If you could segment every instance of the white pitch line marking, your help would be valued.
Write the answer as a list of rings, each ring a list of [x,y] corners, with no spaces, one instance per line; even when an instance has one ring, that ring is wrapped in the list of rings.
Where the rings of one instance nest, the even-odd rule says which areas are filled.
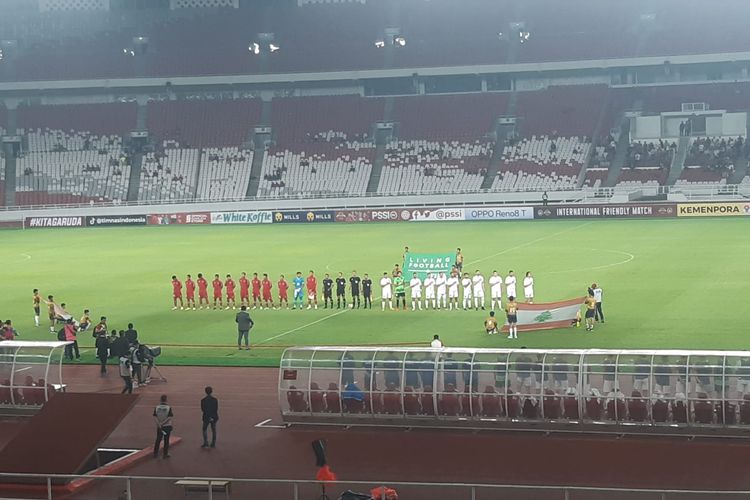
[[[258,344],[263,344],[289,334],[303,329],[321,322],[344,313],[350,311],[347,307],[346,309],[342,310],[319,319],[312,322],[308,323],[287,331],[266,339],[257,343]]]
[[[19,254],[24,257],[28,260],[32,259],[32,256],[29,254],[23,253]]]
[[[626,264],[634,260],[635,259],[635,255],[628,252],[613,250],[590,249],[588,250],[594,251],[615,253],[623,255],[627,257],[627,258],[619,262],[586,268],[571,269],[567,270],[552,271],[544,273],[545,275],[550,274],[559,274],[573,272],[577,272],[599,270]]]
[[[14,371],[19,372],[31,369],[31,367],[29,366],[27,367],[20,368]]]
[[[272,419],[270,418],[258,423],[254,425],[254,427],[259,428],[270,428],[281,429],[285,429],[288,427],[285,425],[269,425],[268,423],[272,421]]]
[[[571,231],[579,229],[593,223],[595,221],[590,221],[574,227],[532,240],[528,242],[505,249],[496,253],[467,263],[466,266],[478,263],[512,251],[520,249],[565,233]]]

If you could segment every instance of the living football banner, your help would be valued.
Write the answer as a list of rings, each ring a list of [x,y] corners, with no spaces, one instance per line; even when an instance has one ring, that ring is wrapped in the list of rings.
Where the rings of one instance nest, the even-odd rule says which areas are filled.
[[[518,327],[518,331],[528,331],[561,328],[573,326],[578,313],[585,298],[580,297],[568,300],[549,303],[542,303],[528,304],[519,302],[517,311]],[[502,331],[508,331],[507,319]]]
[[[404,276],[407,280],[411,278],[412,273],[416,272],[421,279],[424,279],[428,273],[437,273],[442,272],[449,273],[455,261],[455,254],[451,253],[408,253],[405,257],[403,266]]]

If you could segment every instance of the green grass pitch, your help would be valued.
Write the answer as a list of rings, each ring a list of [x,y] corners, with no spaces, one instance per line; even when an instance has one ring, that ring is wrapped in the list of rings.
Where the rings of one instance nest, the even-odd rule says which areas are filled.
[[[23,340],[53,339],[42,316],[43,327],[33,328],[31,288],[39,288],[44,296],[52,294],[78,318],[84,308],[92,309],[92,317],[108,316],[111,328],[123,329],[132,320],[146,344],[165,346],[160,364],[275,365],[284,345],[319,345],[427,343],[437,332],[448,346],[571,348],[671,348],[744,349],[750,344],[747,340],[750,226],[747,220],[727,219],[694,220],[652,220],[343,224],[236,226],[185,226],[51,230],[9,230],[1,233],[0,317],[12,318]],[[585,294],[586,286],[596,280],[605,291],[604,309],[608,321],[589,334],[582,327],[520,334],[517,341],[482,334],[483,311],[381,312],[378,302],[373,310],[250,311],[256,323],[251,340],[259,347],[249,352],[235,350],[236,334],[233,311],[172,311],[170,275],[230,273],[237,279],[241,272],[268,272],[275,283],[281,273],[290,278],[296,271],[315,270],[320,280],[325,272],[368,273],[375,279],[399,261],[405,244],[415,252],[453,251],[459,245],[465,253],[465,271],[515,270],[518,276],[530,269],[535,274],[537,302],[566,299]],[[79,337],[84,361],[94,362],[91,334],[84,332]]]

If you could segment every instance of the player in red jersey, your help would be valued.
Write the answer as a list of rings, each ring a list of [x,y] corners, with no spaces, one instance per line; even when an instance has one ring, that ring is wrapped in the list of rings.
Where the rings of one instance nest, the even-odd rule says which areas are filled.
[[[198,277],[197,282],[199,293],[199,303],[200,309],[206,308],[208,309],[209,307],[208,293],[207,290],[208,284],[207,280],[203,277],[202,273],[198,273]]]
[[[288,288],[289,286],[287,281],[285,280],[284,275],[281,275],[277,285],[279,292],[279,307],[281,309],[282,303],[286,305],[286,309],[289,309],[288,302]]]
[[[253,272],[253,277],[251,281],[252,287],[253,309],[256,309],[258,306],[262,307],[261,298],[261,282],[258,278],[258,274]]]
[[[249,306],[249,289],[250,283],[245,272],[242,272],[241,277],[239,280],[240,287],[241,305]]]
[[[223,307],[222,293],[223,283],[220,278],[218,274],[215,274],[215,278],[212,282],[213,292],[213,301],[214,309],[217,309],[217,301],[218,303],[218,309]]]
[[[192,310],[196,310],[195,297],[195,288],[196,286],[190,274],[188,274],[185,281],[186,295],[186,299],[187,307],[189,310],[192,306]]]
[[[184,309],[183,305],[182,290],[182,284],[175,275],[172,276],[173,296],[173,301],[174,305],[172,310],[176,310],[178,301],[180,305],[180,309]]]
[[[263,301],[266,308],[269,309],[273,307],[272,290],[272,283],[268,277],[268,273],[264,273],[262,283],[262,291]]]
[[[227,304],[226,309],[229,309],[231,303],[232,309],[236,309],[235,294],[235,283],[230,274],[226,274],[226,280],[224,284],[226,291],[227,300]]]
[[[311,270],[309,275],[307,278],[306,283],[308,295],[308,305],[307,309],[311,309],[314,303],[314,308],[317,309],[318,308],[317,299],[317,279],[315,276],[313,271]]]

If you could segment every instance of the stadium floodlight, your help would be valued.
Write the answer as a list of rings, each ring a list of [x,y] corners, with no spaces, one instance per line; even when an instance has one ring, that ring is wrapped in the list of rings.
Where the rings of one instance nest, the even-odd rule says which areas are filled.
[[[251,43],[248,47],[248,51],[256,55],[260,54],[260,45],[257,43]]]
[[[280,46],[270,43],[269,45],[269,49],[271,53],[272,53],[276,52],[280,50]]]
[[[130,48],[125,48],[124,50],[123,48],[123,53],[128,56],[135,57],[136,54],[134,50]]]
[[[2,48],[0,48],[0,61],[1,63],[4,58],[4,52]]]
[[[520,43],[523,43],[529,40],[530,36],[530,32],[528,31],[521,30],[520,32],[519,30],[519,37]]]
[[[379,39],[375,41],[374,44],[376,48],[384,48],[385,46],[386,45],[384,40],[380,39]]]
[[[402,36],[398,36],[394,37],[393,42],[394,45],[398,47],[404,47],[406,44],[406,39]]]

